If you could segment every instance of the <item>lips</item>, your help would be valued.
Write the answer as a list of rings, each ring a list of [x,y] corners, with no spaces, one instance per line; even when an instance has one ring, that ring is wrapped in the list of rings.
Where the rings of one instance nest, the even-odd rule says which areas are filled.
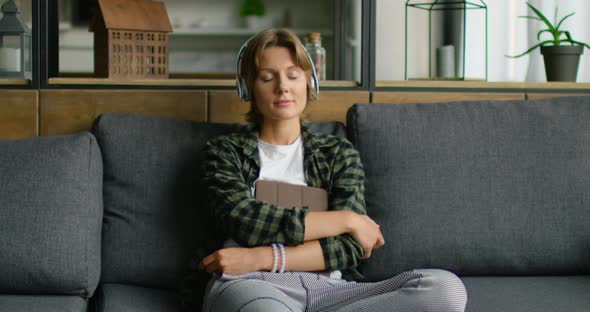
[[[282,100],[284,99],[280,100],[276,102],[275,101],[275,105],[280,106],[287,106],[293,102],[292,100]]]

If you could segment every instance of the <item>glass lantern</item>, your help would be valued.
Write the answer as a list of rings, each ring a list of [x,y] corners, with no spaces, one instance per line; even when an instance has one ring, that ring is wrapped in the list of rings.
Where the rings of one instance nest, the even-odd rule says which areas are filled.
[[[487,61],[488,57],[488,23],[487,4],[482,0],[473,1],[459,0],[407,0],[405,7],[405,79],[444,80],[464,80],[487,81],[488,73]]]
[[[0,78],[10,78],[31,79],[32,73],[31,46],[32,41],[30,29],[26,25],[19,17],[20,13],[16,5],[13,0],[7,0],[0,9],[3,15],[0,21]]]

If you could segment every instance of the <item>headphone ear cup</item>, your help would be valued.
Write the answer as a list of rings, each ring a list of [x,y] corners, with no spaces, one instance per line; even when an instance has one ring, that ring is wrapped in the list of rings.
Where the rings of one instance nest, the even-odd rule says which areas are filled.
[[[250,97],[249,96],[249,91],[246,82],[244,78],[240,78],[239,82],[240,84],[240,89],[241,93],[240,96],[243,101],[249,101]]]
[[[250,38],[241,46],[238,55],[236,66],[236,78],[237,76],[236,82],[237,90],[241,101],[249,101],[249,91],[245,80],[241,75],[241,63],[244,52],[249,42],[252,38]]]

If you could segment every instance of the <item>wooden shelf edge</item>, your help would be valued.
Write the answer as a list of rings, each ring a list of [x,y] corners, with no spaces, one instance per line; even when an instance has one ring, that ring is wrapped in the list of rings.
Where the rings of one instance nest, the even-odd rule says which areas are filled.
[[[319,83],[320,87],[356,87],[359,85],[358,82],[354,81],[338,80],[320,80]]]
[[[408,81],[376,81],[376,88],[406,88],[410,89],[415,88],[433,88],[466,89],[522,89],[557,90],[561,89],[574,90],[590,90],[590,83],[555,82],[492,82],[470,81],[442,81],[414,80]]]
[[[0,78],[0,85],[30,85],[31,83],[32,82],[28,79],[8,79]]]
[[[118,85],[116,86],[124,85],[135,86],[139,85],[144,86],[231,86],[235,86],[235,80],[223,79],[158,79],[151,80],[147,79],[143,80],[117,80],[102,78],[49,78],[48,84],[53,85]]]
[[[51,85],[123,85],[160,86],[214,86],[235,87],[235,79],[182,79],[136,80],[117,80],[102,78],[50,78],[48,82]],[[320,83],[320,87],[357,87],[358,83],[355,81],[346,81],[322,80]]]

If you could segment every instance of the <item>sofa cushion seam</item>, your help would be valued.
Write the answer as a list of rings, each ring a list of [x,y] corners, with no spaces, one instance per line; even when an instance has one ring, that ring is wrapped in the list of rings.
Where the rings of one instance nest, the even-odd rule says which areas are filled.
[[[85,280],[86,278],[85,297],[88,298],[89,296],[89,279],[88,256],[88,244],[90,227],[91,226],[87,227],[85,243],[86,244],[85,249],[85,264],[86,268],[85,269],[86,271]],[[89,142],[88,158],[87,179],[87,186],[90,187],[91,164],[92,150],[92,137],[89,136],[88,140]],[[91,212],[90,214],[91,205],[88,205],[87,212],[87,222],[91,222],[90,219]]]

